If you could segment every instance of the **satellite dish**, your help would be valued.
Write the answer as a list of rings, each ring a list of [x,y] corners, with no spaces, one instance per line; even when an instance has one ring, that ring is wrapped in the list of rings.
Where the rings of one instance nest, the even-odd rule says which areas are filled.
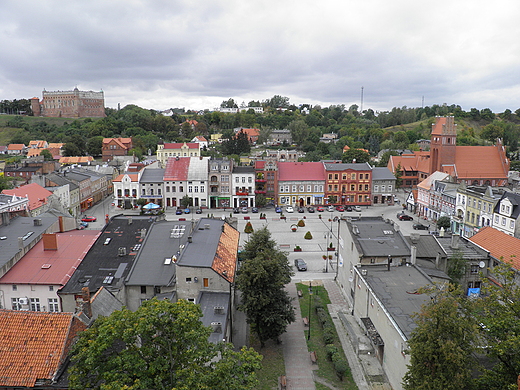
[[[484,261],[480,261],[479,266],[480,268],[484,268],[485,266],[485,262]]]

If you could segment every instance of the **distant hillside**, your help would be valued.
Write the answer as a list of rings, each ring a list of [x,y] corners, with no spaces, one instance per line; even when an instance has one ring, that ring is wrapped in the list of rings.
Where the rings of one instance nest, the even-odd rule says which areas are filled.
[[[28,123],[29,125],[33,125],[40,122],[44,122],[50,125],[53,124],[57,126],[61,126],[66,123],[71,123],[75,121],[83,122],[86,119],[94,121],[99,119],[97,118],[60,118],[42,117],[26,116],[22,116],[24,122]],[[0,128],[8,127],[7,123],[16,117],[15,115],[8,115],[2,114],[0,117]]]

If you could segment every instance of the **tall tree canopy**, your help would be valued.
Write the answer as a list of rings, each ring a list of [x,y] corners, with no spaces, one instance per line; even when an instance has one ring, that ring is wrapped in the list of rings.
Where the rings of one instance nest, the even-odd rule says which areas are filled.
[[[276,248],[276,242],[272,239],[269,231],[265,227],[253,233],[244,247],[243,255],[244,261],[238,273],[236,284],[241,293],[242,304],[238,308],[246,313],[247,321],[251,324],[253,332],[257,334],[262,346],[267,340],[272,339],[279,342],[279,336],[285,332],[288,324],[295,321],[295,314],[291,299],[285,289],[285,285],[290,282],[293,272],[289,264],[287,255]]]
[[[230,344],[213,344],[207,340],[212,330],[203,326],[200,320],[202,314],[199,306],[183,300],[173,303],[166,300],[153,299],[145,302],[137,311],[133,312],[126,309],[114,312],[108,317],[101,317],[96,320],[92,327],[82,333],[73,349],[69,380],[70,389],[147,389],[182,390],[199,389],[234,390],[251,389],[257,384],[255,372],[260,366],[261,356],[253,350],[244,348],[239,352],[235,352]]]

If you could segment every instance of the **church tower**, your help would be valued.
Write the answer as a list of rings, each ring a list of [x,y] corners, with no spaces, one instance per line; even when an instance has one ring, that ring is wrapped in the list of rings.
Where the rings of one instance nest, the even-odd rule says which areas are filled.
[[[436,121],[432,126],[430,150],[430,174],[437,171],[452,173],[454,168],[456,152],[456,126],[453,116],[449,116],[445,117],[436,117]]]

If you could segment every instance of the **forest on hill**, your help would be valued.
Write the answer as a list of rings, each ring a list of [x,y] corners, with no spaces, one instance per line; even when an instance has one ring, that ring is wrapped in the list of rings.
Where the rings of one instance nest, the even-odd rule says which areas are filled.
[[[273,129],[290,129],[295,146],[307,153],[306,161],[316,161],[323,159],[341,159],[344,146],[365,149],[373,156],[383,149],[417,149],[416,140],[430,138],[431,128],[435,116],[453,115],[458,126],[457,145],[489,145],[501,137],[511,159],[518,160],[518,141],[520,137],[520,109],[494,113],[488,108],[465,111],[456,105],[437,105],[416,108],[396,107],[389,111],[375,112],[370,108],[360,112],[358,106],[333,105],[326,107],[306,105],[299,106],[291,105],[288,98],[276,95],[272,99],[242,103],[243,111],[236,113],[225,113],[218,111],[195,112],[182,109],[172,109],[173,115],[166,116],[155,110],[145,109],[131,104],[119,110],[106,108],[106,118],[44,118],[31,116],[30,105],[22,100],[12,101],[0,101],[0,112],[26,111],[27,115],[0,115],[0,144],[19,143],[28,144],[29,140],[43,139],[49,142],[65,142],[65,155],[100,155],[102,139],[106,137],[132,137],[134,141],[134,153],[139,156],[155,150],[159,142],[178,142],[189,141],[196,135],[208,136],[217,133],[222,133],[224,138],[230,137],[236,128],[260,128],[260,143],[265,142]],[[212,155],[248,153],[248,148],[236,150],[224,147],[207,153]],[[327,144],[319,142],[324,133],[336,133],[339,142]],[[232,98],[222,102],[221,107],[239,107]],[[264,107],[264,113],[255,113],[251,107]]]

